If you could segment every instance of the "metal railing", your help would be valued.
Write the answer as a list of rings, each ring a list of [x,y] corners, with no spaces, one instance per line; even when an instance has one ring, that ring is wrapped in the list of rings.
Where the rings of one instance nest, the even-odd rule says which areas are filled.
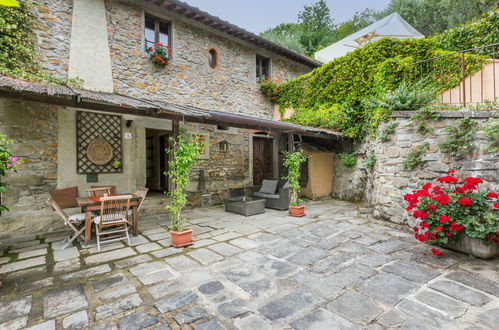
[[[434,82],[433,86],[439,95],[439,103],[451,105],[476,105],[497,102],[499,95],[499,61],[497,52],[499,48],[499,43],[483,46],[450,53],[416,62],[409,64],[404,71],[403,79],[405,82],[409,80],[413,82],[423,79],[428,79]]]

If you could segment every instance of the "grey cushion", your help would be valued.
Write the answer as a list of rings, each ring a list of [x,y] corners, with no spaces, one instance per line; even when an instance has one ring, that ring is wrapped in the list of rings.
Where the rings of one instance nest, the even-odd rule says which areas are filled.
[[[278,199],[281,197],[277,194],[272,194],[262,193],[260,190],[260,192],[256,192],[252,195],[262,198],[271,199]]]
[[[277,188],[278,180],[265,180],[265,178],[262,182],[262,184],[261,188],[259,192],[261,193],[268,194],[273,194],[275,193]]]

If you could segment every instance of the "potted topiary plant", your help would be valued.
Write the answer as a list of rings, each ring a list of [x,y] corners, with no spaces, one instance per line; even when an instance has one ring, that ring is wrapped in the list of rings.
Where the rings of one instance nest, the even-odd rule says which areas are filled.
[[[299,180],[300,174],[300,170],[301,164],[307,160],[308,156],[303,156],[303,151],[304,150],[300,149],[296,151],[291,153],[291,152],[284,151],[284,161],[283,165],[288,169],[288,175],[282,178],[288,181],[290,186],[291,194],[290,200],[289,213],[291,216],[300,217],[305,215],[304,211],[305,207],[301,202],[303,202],[299,199],[300,185]]]
[[[173,153],[174,160],[169,161],[169,169],[165,174],[175,183],[175,187],[173,191],[166,193],[172,199],[170,204],[165,207],[168,211],[173,224],[169,231],[172,238],[172,245],[175,247],[184,247],[192,244],[192,229],[184,228],[185,221],[181,216],[181,211],[187,202],[187,196],[184,190],[187,186],[190,180],[190,171],[200,156],[203,146],[202,142],[194,136],[186,134],[181,127],[179,136],[175,139],[170,137],[170,148],[166,149],[167,153]]]
[[[404,199],[409,204],[406,209],[415,219],[414,231],[416,239],[422,242],[429,242],[485,259],[499,255],[499,211],[498,194],[494,192],[479,191],[478,186],[483,180],[475,177],[467,177],[462,182],[452,173],[456,171],[449,171],[449,175],[437,178],[437,186],[427,182],[422,188],[405,195]],[[444,254],[432,247],[431,252],[439,257]]]

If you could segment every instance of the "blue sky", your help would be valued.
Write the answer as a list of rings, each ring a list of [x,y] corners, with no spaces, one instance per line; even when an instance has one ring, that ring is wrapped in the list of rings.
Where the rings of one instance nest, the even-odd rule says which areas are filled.
[[[189,4],[241,27],[257,34],[280,23],[292,23],[297,21],[297,15],[304,5],[309,5],[315,2],[314,0],[182,0]],[[391,0],[326,0],[332,16],[337,24],[352,17],[356,12],[369,8],[377,10],[384,9]]]

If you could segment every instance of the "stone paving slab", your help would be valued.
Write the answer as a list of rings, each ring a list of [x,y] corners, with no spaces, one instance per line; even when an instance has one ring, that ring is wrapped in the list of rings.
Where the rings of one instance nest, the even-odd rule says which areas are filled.
[[[19,299],[3,302],[0,303],[0,324],[7,321],[20,316],[28,314],[31,310],[32,302],[32,296],[26,296]]]
[[[44,318],[50,318],[69,313],[88,306],[88,302],[83,290],[80,286],[76,286],[71,288],[66,287],[54,289],[45,293],[43,298],[43,302]]]
[[[375,330],[388,328],[407,329],[492,329],[499,323],[499,285],[497,280],[498,262],[475,259],[450,251],[443,258],[429,254],[430,245],[417,243],[412,237],[411,229],[384,223],[379,223],[355,205],[338,201],[316,201],[307,203],[307,216],[297,219],[275,209],[250,218],[234,216],[223,211],[221,207],[187,210],[186,217],[193,220],[195,244],[185,248],[171,248],[169,235],[164,228],[170,223],[164,215],[146,216],[141,221],[142,234],[132,238],[131,246],[124,242],[103,245],[99,252],[94,242],[85,247],[80,240],[65,250],[60,241],[67,233],[59,232],[49,235],[36,235],[0,241],[0,329],[44,328],[70,329],[83,328],[105,330],[146,328],[159,330],[180,329],[208,330],[259,329],[359,329]]]
[[[0,274],[3,274],[12,272],[36,266],[42,265],[46,263],[46,258],[44,255],[43,257],[39,257],[27,259],[6,264],[2,265],[0,268]]]

